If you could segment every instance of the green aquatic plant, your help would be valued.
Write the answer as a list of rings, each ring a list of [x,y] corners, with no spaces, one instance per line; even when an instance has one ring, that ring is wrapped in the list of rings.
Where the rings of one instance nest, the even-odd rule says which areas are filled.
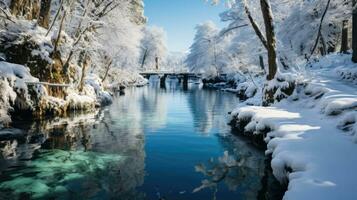
[[[10,171],[4,181],[0,185],[0,197],[10,194],[20,197],[26,195],[34,199],[42,199],[60,196],[64,198],[68,197],[83,196],[90,198],[94,198],[99,192],[110,190],[110,178],[120,174],[120,164],[126,158],[119,155],[93,152],[75,151],[68,151],[58,150],[48,151],[40,150],[33,160],[27,162],[26,166],[19,170],[13,173]]]

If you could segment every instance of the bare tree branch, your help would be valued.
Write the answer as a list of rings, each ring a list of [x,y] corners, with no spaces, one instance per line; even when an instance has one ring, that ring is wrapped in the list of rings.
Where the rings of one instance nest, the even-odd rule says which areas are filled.
[[[242,25],[241,25],[229,28],[220,33],[220,36],[223,36],[229,32],[234,30],[240,28],[248,26],[248,24],[244,24]]]
[[[1,17],[6,19],[14,23],[16,22],[12,20],[10,16],[4,9],[0,7],[0,11],[6,16],[0,16]]]
[[[61,0],[60,5],[52,22],[50,27],[49,28],[46,34],[46,38],[47,37],[49,33],[52,29],[59,15],[61,10],[62,10],[63,6],[63,4],[64,0]]]
[[[320,22],[318,30],[318,34],[314,45],[311,51],[310,55],[307,60],[309,60],[315,51],[322,36],[322,25],[325,17],[329,8],[331,0],[328,0],[326,7],[322,16]]]

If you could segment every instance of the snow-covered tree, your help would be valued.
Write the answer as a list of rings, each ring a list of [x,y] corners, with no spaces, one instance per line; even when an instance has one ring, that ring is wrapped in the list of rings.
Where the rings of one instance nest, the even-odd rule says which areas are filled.
[[[141,42],[141,53],[140,57],[141,69],[154,69],[159,70],[160,68],[160,62],[164,60],[166,56],[167,52],[166,35],[164,29],[158,27],[152,26],[154,27],[145,27],[143,31],[144,36]]]
[[[147,18],[144,15],[144,4],[143,0],[131,0],[130,3],[131,21],[138,25],[143,25],[147,22]]]
[[[161,69],[165,71],[172,71],[183,72],[188,71],[186,64],[185,66],[186,53],[182,52],[169,52],[166,57],[166,58],[162,64],[162,65]]]
[[[212,74],[217,75],[218,71],[218,65],[217,61],[218,55],[218,51],[217,47],[218,37],[219,30],[213,22],[209,21],[202,24],[196,25],[196,33],[193,44],[190,48],[190,51],[187,57],[186,62],[187,65],[192,72],[203,73],[211,75]]]
[[[282,5],[276,4],[280,10],[289,10],[279,24],[277,33],[279,41],[279,47],[280,51],[284,57],[288,58],[288,62],[294,63],[298,57],[305,58],[309,58],[313,55],[323,55],[330,52],[338,51],[341,41],[342,26],[344,21],[348,21],[351,15],[351,6],[350,1],[342,0],[329,1],[317,0],[312,1],[292,1]]]

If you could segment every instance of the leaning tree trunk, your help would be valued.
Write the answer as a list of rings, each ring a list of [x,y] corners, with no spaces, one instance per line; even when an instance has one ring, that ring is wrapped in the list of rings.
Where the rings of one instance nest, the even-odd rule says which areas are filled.
[[[353,49],[352,60],[353,62],[357,63],[357,10],[356,6],[357,0],[353,0],[353,4],[352,19],[352,51]]]
[[[113,62],[113,61],[110,57],[108,64],[107,63],[105,74],[102,80],[102,84],[104,82],[107,77],[109,73],[110,68]]]
[[[266,32],[267,47],[268,55],[268,72],[267,79],[268,81],[274,79],[277,72],[278,67],[277,66],[276,43],[276,39],[273,22],[273,16],[270,3],[269,0],[260,0],[261,8],[265,26]]]
[[[51,1],[52,0],[41,0],[41,7],[39,15],[38,24],[43,27],[47,29],[49,28],[50,15]]]
[[[243,3],[245,12],[250,22],[253,29],[258,37],[261,41],[263,45],[267,50],[268,46],[267,48],[267,42],[264,36],[263,37],[263,32],[261,30],[259,26],[255,21],[253,18],[251,13],[248,7],[248,5],[246,1],[247,0],[244,0]]]
[[[342,29],[341,44],[341,48],[340,52],[343,53],[347,53],[348,49],[348,20],[344,20],[342,23]]]

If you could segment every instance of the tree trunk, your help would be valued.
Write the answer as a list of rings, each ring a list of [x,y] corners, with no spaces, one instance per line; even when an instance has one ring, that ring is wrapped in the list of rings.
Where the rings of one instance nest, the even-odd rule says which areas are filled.
[[[352,61],[355,63],[357,63],[357,8],[356,6],[357,0],[353,0],[353,4],[352,19],[352,51],[353,49]]]
[[[82,66],[82,73],[79,86],[79,92],[82,92],[84,87],[84,82],[87,68],[89,64],[89,57],[87,53],[85,53],[84,58],[84,60]]]
[[[342,23],[342,31],[341,44],[341,48],[340,52],[343,53],[347,53],[348,49],[348,20],[344,20]]]
[[[328,0],[327,4],[320,20],[320,24],[318,30],[317,38],[316,38],[314,46],[312,48],[310,56],[308,57],[308,61],[314,53],[316,49],[318,46],[318,45],[320,41],[324,49],[323,51],[321,51],[321,48],[320,51],[322,52],[324,51],[326,52],[326,45],[325,45],[322,33],[322,28],[323,22],[329,8],[331,0]]]
[[[145,49],[145,51],[142,59],[141,68],[142,70],[144,67],[144,66],[146,59],[148,51],[148,49]]]
[[[39,15],[39,17],[38,21],[39,25],[47,29],[49,28],[50,15],[51,1],[52,0],[41,0],[41,7]]]
[[[66,12],[64,12],[61,20],[60,26],[58,32],[57,38],[56,38],[54,46],[54,50],[52,51],[56,52],[58,48],[59,42],[61,38],[61,34],[63,27],[66,16]]]
[[[282,66],[285,70],[288,70],[289,68],[288,64],[285,62],[286,57],[284,55],[284,58],[280,56],[279,59],[280,62]]]
[[[266,32],[267,47],[268,53],[268,66],[269,66],[267,78],[268,81],[274,79],[277,72],[277,65],[276,44],[276,40],[273,22],[273,16],[270,3],[269,0],[260,0],[262,15],[263,15]]]
[[[261,69],[265,71],[265,68],[264,59],[262,55],[259,56],[260,65]]]
[[[321,36],[320,34],[321,46],[320,51],[321,49],[321,55],[324,56],[327,54],[327,49],[325,40],[322,34],[322,32],[320,32]]]
[[[247,3],[246,0],[243,1],[245,12],[251,24],[253,29],[260,40],[265,48],[267,49],[268,48],[267,46],[267,42],[264,36],[263,35],[262,31],[261,31],[259,26],[254,20],[252,16]]]
[[[9,7],[11,12],[11,14],[15,15],[13,16],[17,16],[21,13],[22,14],[23,7],[24,1],[22,0],[12,0]]]
[[[40,5],[39,0],[11,0],[10,4],[10,8],[11,14],[13,14],[15,16],[21,16],[28,20],[30,20],[37,19],[39,15]]]
[[[102,80],[102,84],[104,82],[107,77],[111,66],[113,61],[114,60],[110,59],[107,65],[105,74]]]
[[[155,57],[156,69],[157,70],[159,70],[159,58],[157,57]]]

